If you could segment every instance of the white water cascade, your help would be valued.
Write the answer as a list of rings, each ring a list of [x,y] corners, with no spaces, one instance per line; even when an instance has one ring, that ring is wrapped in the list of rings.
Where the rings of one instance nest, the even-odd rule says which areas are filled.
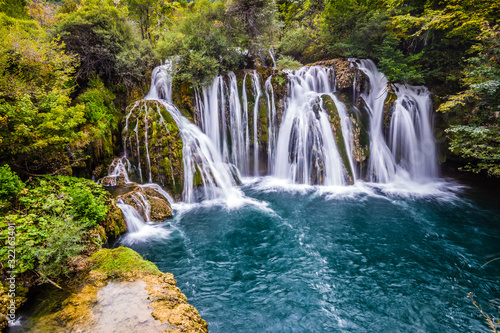
[[[259,105],[259,101],[261,94],[260,78],[257,72],[258,71],[254,71],[252,75],[252,79],[254,95],[255,99],[254,103],[253,118],[253,135],[254,141],[253,139],[254,153],[253,157],[254,163],[254,175],[257,176],[259,175],[259,156],[258,133],[258,121]]]
[[[330,83],[331,69],[323,67],[313,66],[311,67],[304,67],[294,72],[289,73],[289,93],[283,118],[279,131],[276,148],[276,156],[273,175],[280,178],[288,179],[294,183],[311,184],[320,184],[330,186],[347,185],[347,179],[344,166],[336,144],[328,114],[323,105],[322,95],[327,95],[331,97],[336,105],[341,119],[341,123],[346,125],[349,120],[345,111],[345,107],[332,95],[333,89]],[[343,131],[344,141],[350,143],[349,131]],[[350,162],[352,166],[352,157]]]
[[[260,78],[257,72],[245,73],[243,80],[242,98],[240,99],[236,75],[231,72],[227,74],[228,81],[226,85],[223,76],[216,76],[211,85],[202,88],[202,92],[196,94],[196,103],[201,129],[212,141],[219,150],[225,161],[235,165],[243,175],[259,175],[259,151],[258,134],[259,122],[258,118],[259,108],[259,100],[262,94],[261,90]],[[252,83],[254,98],[254,107],[250,114],[248,107],[248,99],[246,89],[246,81],[250,77]],[[271,102],[267,90],[270,86],[272,96],[272,87],[268,83],[265,94],[268,98],[268,105],[274,105],[274,95]],[[253,155],[250,151],[250,132],[253,137]],[[250,119],[254,122],[251,131],[249,125]],[[253,165],[250,164],[253,159]]]
[[[121,210],[124,216],[127,226],[128,232],[133,233],[138,232],[145,227],[145,221],[141,215],[134,207],[124,203],[122,200],[118,199],[116,204]]]
[[[216,147],[221,147],[221,141],[215,141],[219,143],[217,146],[213,144],[211,139],[206,135],[195,125],[185,118],[175,106],[162,98],[162,94],[157,92],[150,92],[145,99],[155,100],[162,104],[172,117],[179,129],[183,145],[184,184],[183,195],[183,201],[193,203],[201,199],[207,200],[221,198],[227,199],[241,196],[241,192],[233,187],[235,183],[232,172],[228,164],[224,163],[221,155]],[[166,84],[171,85],[171,81],[164,78],[165,75],[171,76],[169,72],[161,71],[157,71],[155,76],[152,76],[151,90],[158,89],[162,91],[172,91],[172,88],[166,88],[161,85]],[[216,128],[215,122],[207,118],[211,125]],[[218,99],[212,100],[209,102],[218,103]],[[149,96],[157,96],[160,98],[152,98]],[[200,190],[198,185],[203,185]]]
[[[368,177],[371,182],[390,183],[398,175],[417,181],[423,181],[437,177],[437,166],[435,146],[432,131],[430,92],[424,87],[405,86],[397,84],[393,85],[397,96],[391,115],[387,141],[384,135],[383,129],[384,115],[384,105],[389,89],[388,82],[383,73],[379,72],[372,60],[359,60],[359,67],[368,77],[370,89],[360,95],[366,103],[370,116],[369,122],[370,126],[370,155],[368,167]]]
[[[276,144],[278,128],[277,119],[277,114],[274,93],[274,89],[272,85],[272,74],[266,81],[264,87],[267,103],[267,109],[268,131],[268,169],[271,174],[274,166],[275,156]]]

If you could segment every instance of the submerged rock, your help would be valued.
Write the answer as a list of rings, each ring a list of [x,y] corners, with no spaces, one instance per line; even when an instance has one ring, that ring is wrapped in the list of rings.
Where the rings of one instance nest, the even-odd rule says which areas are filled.
[[[133,207],[141,214],[145,221],[149,221],[160,222],[173,216],[173,211],[167,198],[157,189],[153,187],[143,186],[136,186],[133,190],[123,195],[118,196],[115,200],[122,200],[124,203]]]
[[[139,332],[178,332],[201,333],[208,332],[208,327],[195,308],[187,303],[187,298],[176,285],[176,281],[171,273],[161,273],[154,264],[141,258],[139,254],[128,248],[121,247],[114,249],[103,249],[87,258],[80,258],[85,264],[80,263],[80,285],[70,292],[62,293],[61,299],[53,300],[42,300],[43,305],[28,321],[24,327],[28,332],[87,332],[98,333]]]

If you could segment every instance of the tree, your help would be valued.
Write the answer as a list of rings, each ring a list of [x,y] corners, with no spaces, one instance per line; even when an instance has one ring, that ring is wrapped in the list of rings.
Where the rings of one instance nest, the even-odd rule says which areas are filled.
[[[82,88],[86,87],[91,77],[95,74],[108,86],[122,84],[126,87],[131,88],[139,84],[144,80],[146,71],[152,67],[153,53],[148,41],[141,41],[133,34],[132,27],[127,23],[125,13],[116,8],[109,0],[92,0],[87,2],[75,12],[67,15],[59,22],[54,32],[54,36],[60,35],[66,51],[78,55],[80,62],[76,75],[77,81]]]
[[[273,36],[277,29],[276,16],[277,18],[277,8],[274,0],[229,0],[227,4],[227,19],[233,18],[240,23],[242,27],[249,37],[249,45],[250,53],[255,57],[259,54],[262,48],[268,47],[271,43]]]

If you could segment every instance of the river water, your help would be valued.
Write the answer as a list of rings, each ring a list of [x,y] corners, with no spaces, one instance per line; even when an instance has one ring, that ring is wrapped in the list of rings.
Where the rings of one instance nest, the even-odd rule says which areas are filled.
[[[330,188],[287,184],[270,177],[244,179],[241,189],[245,195],[241,202],[229,204],[213,201],[196,204],[176,204],[174,218],[163,224],[169,235],[128,244],[164,271],[172,272],[178,281],[178,285],[208,323],[210,332],[477,332],[487,331],[486,323],[467,295],[474,291],[476,300],[486,312],[499,315],[489,301],[500,296],[500,260],[483,265],[500,254],[500,211],[498,190],[464,186],[450,180],[437,181],[427,185],[405,184],[376,185],[358,182],[354,186]]]

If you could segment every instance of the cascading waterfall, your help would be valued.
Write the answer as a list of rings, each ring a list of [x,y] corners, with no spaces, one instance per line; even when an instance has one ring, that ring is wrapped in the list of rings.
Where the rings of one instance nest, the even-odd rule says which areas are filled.
[[[231,156],[230,160],[232,164],[236,165],[241,171],[247,173],[248,171],[248,155],[246,152],[246,137],[248,136],[247,129],[248,119],[244,119],[240,102],[237,83],[237,79],[235,74],[231,72],[228,76],[229,76],[229,129],[231,144]]]
[[[359,60],[359,68],[367,75],[370,85],[370,90],[361,94],[367,106],[370,116],[370,156],[368,168],[369,181],[385,183],[394,181],[396,174],[405,175],[413,180],[422,181],[433,178],[437,176],[437,163],[435,154],[435,145],[432,133],[431,109],[430,94],[425,87],[414,87],[395,84],[397,99],[392,110],[387,143],[383,133],[384,105],[389,89],[388,82],[383,73],[379,72],[372,60]]]
[[[351,184],[359,177],[353,155],[355,146],[351,113],[337,96],[333,68],[317,66],[303,67],[296,71],[287,71],[288,79],[287,96],[280,113],[281,123],[278,123],[277,103],[271,75],[266,78],[262,90],[259,73],[253,71],[244,73],[241,97],[236,75],[232,73],[214,78],[212,84],[197,91],[195,98],[201,130],[182,115],[172,103],[172,82],[171,77],[172,61],[153,70],[151,89],[144,99],[158,101],[172,117],[178,127],[183,144],[184,183],[183,200],[187,202],[224,197],[228,198],[234,194],[234,174],[240,172],[246,175],[259,175],[259,143],[260,121],[267,121],[267,162],[268,174],[296,183],[335,186]],[[394,181],[398,175],[418,182],[437,177],[436,151],[432,131],[430,92],[424,87],[391,85],[371,60],[352,60],[352,64],[365,74],[370,87],[359,96],[364,100],[368,114],[369,156],[366,167],[368,181],[385,183]],[[140,179],[152,181],[148,142],[148,112],[156,112],[151,110],[145,110],[144,118],[145,132],[139,132],[139,116],[135,125],[128,122],[133,109],[141,106],[138,101],[126,116],[125,133],[132,125],[137,143],[137,169]],[[121,173],[126,175],[125,183],[130,182],[126,171],[132,168],[126,156],[114,162],[113,170],[109,176],[116,179]],[[389,111],[383,109],[390,88],[398,97]],[[142,157],[147,159],[145,166],[150,170],[141,170],[139,140],[143,134],[145,146]],[[251,80],[254,101],[253,110],[249,110],[249,104],[246,86],[247,80]],[[266,116],[261,120],[259,100],[261,95],[265,96]],[[159,109],[159,126],[168,127]],[[354,85],[363,84],[363,79],[356,72]],[[133,143],[125,141],[124,146]]]
[[[385,141],[382,129],[383,128],[384,104],[388,92],[387,87],[388,82],[384,74],[379,72],[373,62],[369,60],[360,60],[359,68],[367,75],[370,85],[370,90],[361,94],[367,106],[370,117],[370,129],[369,133],[370,137],[370,157],[368,167],[368,176],[370,181],[386,183],[393,179],[396,171],[396,164],[392,154]]]
[[[331,186],[348,184],[344,166],[337,147],[333,134],[329,116],[323,105],[322,95],[327,95],[331,97],[332,89],[330,83],[331,69],[314,66],[312,67],[304,67],[294,72],[289,73],[289,95],[286,102],[286,108],[278,136],[274,169],[274,176],[291,180],[295,183],[312,184],[321,184]],[[349,119],[345,113],[339,112],[339,116],[344,124]],[[335,98],[333,98],[334,104],[342,106],[340,102]],[[350,142],[350,138],[344,138],[346,142]],[[342,134],[349,134],[345,130]]]
[[[243,108],[243,118],[245,142],[245,155],[247,160],[247,164],[244,169],[240,168],[240,170],[246,175],[250,174],[249,166],[250,146],[249,123],[248,103],[246,89],[245,90],[248,73],[245,73],[243,80],[242,98]]]
[[[183,201],[190,203],[196,202],[199,199],[214,199],[223,197],[227,199],[241,196],[241,192],[233,187],[235,183],[231,170],[228,164],[224,163],[221,155],[208,136],[203,133],[198,127],[185,118],[175,106],[167,101],[162,99],[162,94],[148,94],[147,98],[151,100],[148,96],[158,96],[161,98],[155,100],[162,104],[178,126],[183,144],[184,184],[183,195]],[[160,87],[162,91],[171,91],[171,89],[162,88],[157,82],[162,82],[166,84],[171,84],[171,80],[164,80],[163,75],[170,75],[170,73],[158,71],[156,76],[152,77],[151,89]],[[216,122],[211,119],[207,118],[207,122],[216,127]],[[218,103],[218,99],[206,100],[213,105]],[[224,82],[216,81],[214,85],[220,86]],[[198,185],[203,185],[201,192],[197,190]],[[218,148],[221,148],[221,142],[225,142],[219,140]],[[217,90],[214,86],[212,90]],[[219,137],[220,131],[216,137]]]
[[[196,102],[201,129],[212,141],[222,154],[224,160],[233,164],[245,175],[259,175],[259,144],[258,140],[259,112],[259,101],[262,93],[259,74],[254,70],[251,74],[246,73],[243,80],[242,98],[240,99],[236,75],[231,72],[227,74],[228,80],[226,85],[223,75],[215,77],[211,85],[202,88],[202,93],[196,93]],[[254,99],[254,106],[251,118],[253,122],[252,130],[253,140],[253,154],[250,153],[250,140],[248,99],[246,89],[246,79],[251,76]],[[266,87],[269,109],[274,108],[274,120],[276,116],[274,96],[270,82]],[[249,164],[253,158],[253,167]],[[272,96],[269,98],[269,88]]]
[[[127,226],[128,232],[132,233],[137,232],[144,228],[145,222],[141,215],[134,207],[124,203],[121,199],[118,199],[116,203],[121,210],[124,216]]]
[[[414,180],[423,180],[438,177],[435,144],[432,131],[431,108],[430,92],[424,87],[418,87],[406,86],[395,84],[397,99],[392,114],[389,131],[389,145],[395,160],[399,167],[407,171]]]
[[[254,138],[253,143],[254,147],[254,153],[253,157],[254,163],[254,175],[257,176],[259,175],[259,156],[258,133],[258,119],[259,105],[259,101],[261,94],[260,78],[257,71],[253,71],[252,78],[253,88],[255,99],[254,103],[253,118],[253,134]]]
[[[166,60],[164,65],[159,66],[154,69],[152,73],[152,78],[155,78],[155,81],[151,83],[150,89],[148,93],[144,99],[162,99],[168,102],[172,103],[172,77],[170,74],[174,69],[178,60],[177,56]]]
[[[274,90],[272,84],[272,74],[266,81],[264,87],[267,102],[268,130],[268,169],[271,174],[273,170],[273,166],[275,159],[276,140],[277,132],[277,115],[274,94]]]

